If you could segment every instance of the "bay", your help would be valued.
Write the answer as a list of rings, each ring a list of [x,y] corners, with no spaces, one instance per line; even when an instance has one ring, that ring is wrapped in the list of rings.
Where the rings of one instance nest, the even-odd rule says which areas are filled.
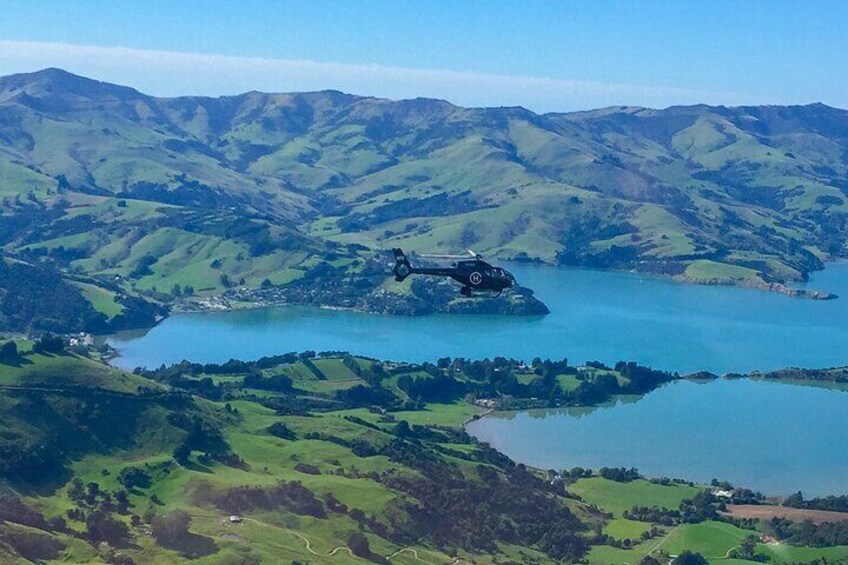
[[[596,359],[606,363],[627,360],[683,373],[706,369],[716,373],[774,369],[786,366],[821,367],[848,363],[848,264],[840,263],[814,275],[809,286],[838,293],[844,298],[828,301],[797,299],[763,291],[730,287],[686,285],[665,279],[613,272],[529,265],[510,265],[521,285],[530,286],[551,309],[551,314],[540,317],[437,315],[410,318],[306,307],[272,307],[240,311],[174,315],[146,333],[111,337],[108,342],[121,352],[114,364],[125,368],[152,367],[187,359],[198,362],[223,362],[231,358],[246,360],[290,351],[317,350],[343,350],[372,357],[404,361],[433,361],[443,356],[474,358],[505,356],[523,359],[568,357],[574,364]]]
[[[438,315],[411,318],[304,307],[273,307],[242,311],[175,315],[147,332],[109,338],[121,354],[113,363],[125,368],[152,367],[188,359],[197,362],[221,362],[305,350],[341,350],[383,359],[418,362],[450,357],[569,358],[574,365],[593,359],[610,364],[623,359],[682,373],[705,370],[719,373],[774,369],[789,366],[822,367],[848,364],[848,263],[840,263],[814,275],[808,286],[837,293],[843,297],[829,302],[790,298],[776,293],[730,287],[684,285],[665,279],[613,272],[528,265],[509,266],[521,284],[531,287],[552,311],[545,317],[474,316]],[[848,492],[844,471],[848,466],[848,436],[841,432],[848,424],[848,392],[747,380],[723,380],[704,384],[680,380],[640,398],[621,399],[608,407],[498,415],[472,423],[469,430],[517,460],[544,468],[634,466],[650,476],[666,475],[700,481],[721,478],[772,494],[785,494],[801,489],[808,495]]]
[[[772,495],[787,495],[800,490],[807,496],[848,493],[848,436],[844,431],[848,426],[848,392],[815,387],[748,379],[732,380],[723,379],[709,382],[676,381],[637,399],[631,398],[600,407],[509,413],[496,413],[468,424],[467,431],[514,459],[544,469],[619,467],[636,467],[646,476],[681,478],[707,484],[714,477]]]

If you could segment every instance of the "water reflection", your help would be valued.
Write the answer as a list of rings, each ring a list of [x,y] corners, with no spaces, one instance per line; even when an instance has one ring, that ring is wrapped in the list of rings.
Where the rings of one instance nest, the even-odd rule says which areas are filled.
[[[635,466],[650,476],[667,476],[707,482],[714,478],[724,479],[771,494],[787,494],[799,490],[811,495],[848,493],[848,433],[848,396],[841,391],[818,387],[750,379],[722,379],[715,381],[676,381],[640,398],[617,399],[615,403],[593,408],[538,411],[483,418],[468,425],[468,431],[516,460],[542,468]]]

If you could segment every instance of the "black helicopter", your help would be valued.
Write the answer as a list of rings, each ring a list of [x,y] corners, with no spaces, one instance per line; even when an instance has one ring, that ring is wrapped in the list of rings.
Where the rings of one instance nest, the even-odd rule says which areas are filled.
[[[462,259],[455,262],[449,267],[412,267],[401,248],[394,248],[395,263],[393,271],[396,281],[401,282],[412,274],[449,277],[461,284],[460,294],[467,297],[478,295],[489,296],[498,296],[503,290],[517,284],[514,276],[503,268],[495,267],[484,261],[481,256],[470,250],[471,259],[463,256],[443,255],[423,255],[427,257],[449,258]]]

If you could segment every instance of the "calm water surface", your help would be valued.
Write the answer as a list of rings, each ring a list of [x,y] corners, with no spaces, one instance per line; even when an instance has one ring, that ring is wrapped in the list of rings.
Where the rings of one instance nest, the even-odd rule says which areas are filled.
[[[620,273],[526,265],[510,266],[520,283],[535,289],[537,296],[548,304],[552,313],[544,318],[436,315],[412,318],[333,311],[301,307],[278,307],[236,312],[175,315],[142,336],[109,339],[122,355],[115,363],[122,367],[153,366],[188,359],[200,362],[222,362],[231,358],[248,359],[295,350],[344,350],[380,358],[413,361],[434,360],[445,355],[479,358],[501,355],[529,360],[536,356],[554,358],[568,357],[572,362],[633,360],[659,368],[684,372],[706,369],[716,372],[743,371],[796,365],[816,367],[848,363],[848,264],[837,264],[814,276],[810,286],[832,291],[844,297],[833,301],[793,299],[777,294],[740,288],[685,285],[665,280]]]
[[[573,409],[500,414],[475,421],[468,425],[468,431],[515,459],[545,469],[579,466],[597,469],[602,466],[634,466],[647,475],[678,477],[704,482],[719,478],[772,494],[789,494],[801,489],[806,496],[848,492],[848,392],[743,379],[708,382],[677,381],[638,399],[593,409]]]
[[[201,362],[222,362],[231,358],[248,359],[291,351],[340,349],[384,359],[422,361],[447,356],[479,358],[501,355],[528,360],[534,357],[569,358],[574,362],[632,360],[655,367],[684,372],[706,369],[717,373],[796,366],[819,367],[848,364],[848,264],[837,264],[814,276],[809,286],[835,292],[843,297],[833,301],[815,301],[738,288],[696,286],[620,273],[523,265],[510,266],[521,284],[532,287],[553,312],[546,317],[484,317],[439,315],[409,318],[295,307],[266,308],[248,311],[173,316],[142,336],[110,339],[122,354],[115,363],[125,368],[152,367],[185,359]],[[776,494],[802,489],[807,494],[848,492],[848,434],[848,393],[753,381],[721,381],[708,384],[674,383],[633,402],[595,410],[516,414],[501,418],[488,418],[472,424],[472,431],[520,461],[543,467],[636,466],[649,475],[666,475],[706,481],[718,477]]]

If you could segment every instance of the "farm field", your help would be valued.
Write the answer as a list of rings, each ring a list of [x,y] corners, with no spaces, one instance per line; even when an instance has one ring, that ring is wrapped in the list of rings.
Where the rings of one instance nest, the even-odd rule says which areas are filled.
[[[589,503],[594,504],[612,513],[616,518],[620,517],[624,511],[629,510],[638,505],[643,506],[655,506],[676,509],[683,500],[691,498],[702,489],[698,487],[679,485],[669,486],[653,484],[646,480],[642,479],[626,483],[617,482],[598,477],[593,477],[586,479],[581,479],[571,485],[571,489]]]
[[[480,409],[460,401],[433,403],[387,413],[353,406],[334,408],[349,391],[331,385],[356,379],[359,395],[369,388],[367,372],[361,378],[350,369],[373,370],[374,361],[327,357],[267,367],[249,382],[243,373],[217,373],[214,366],[185,369],[187,374],[147,372],[133,376],[75,355],[25,353],[14,364],[0,363],[2,380],[20,387],[16,396],[0,402],[0,417],[16,431],[2,441],[19,441],[17,449],[29,449],[30,441],[52,442],[60,427],[79,436],[70,451],[63,452],[63,474],[41,478],[10,475],[16,467],[0,467],[0,484],[36,512],[51,517],[64,516],[70,531],[91,531],[91,524],[79,515],[104,513],[126,526],[133,544],[117,543],[108,555],[99,547],[45,526],[12,522],[0,525],[0,555],[35,555],[30,548],[44,545],[42,562],[82,563],[126,554],[143,563],[172,563],[183,560],[216,563],[244,560],[346,563],[369,562],[352,554],[351,535],[362,530],[371,556],[390,556],[393,563],[444,563],[465,555],[479,563],[494,563],[498,556],[522,559],[521,555],[546,555],[538,548],[505,543],[493,552],[454,546],[447,555],[442,547],[422,538],[401,543],[391,532],[415,498],[387,479],[393,476],[416,478],[432,464],[461,484],[476,485],[481,463],[508,481],[506,460],[496,457],[487,462],[476,444],[459,431],[462,422]],[[191,525],[180,546],[150,536],[150,528],[157,528],[154,516],[168,517],[178,511],[186,514]],[[293,488],[303,499],[268,507],[249,502],[251,494]],[[562,500],[556,503],[569,520],[591,520],[591,512]],[[81,428],[78,419],[88,401],[101,407]],[[313,408],[309,412],[285,407],[293,397]],[[190,399],[172,387],[177,384],[203,393]],[[228,391],[226,402],[207,399],[213,389]],[[28,412],[14,413],[21,398],[32,404]],[[236,524],[227,519],[233,513],[244,514]],[[5,499],[0,495],[0,515],[9,518],[4,509]],[[407,440],[412,451],[395,452]],[[293,390],[280,379],[291,374]],[[316,388],[298,388],[305,383],[324,385]],[[124,510],[115,509],[115,500],[123,500]],[[75,494],[75,483],[88,495]]]
[[[768,505],[736,505],[732,504],[728,506],[728,514],[735,517],[744,518],[769,519],[776,517],[799,521],[810,520],[815,523],[833,522],[844,521],[848,520],[848,513],[810,509],[796,508]]]
[[[554,481],[550,472],[521,466],[465,433],[461,425],[484,410],[464,400],[487,362],[456,361],[451,370],[427,364],[393,364],[346,355],[289,354],[248,362],[230,361],[222,365],[187,363],[129,374],[74,353],[42,351],[49,341],[21,342],[17,357],[0,361],[0,417],[6,426],[0,448],[17,456],[0,459],[0,549],[2,558],[36,557],[44,562],[83,563],[126,556],[145,563],[262,561],[277,560],[352,563],[388,558],[393,563],[504,562],[530,563],[583,558],[598,564],[636,563],[645,555],[668,556],[687,550],[699,552],[713,563],[738,563],[731,557],[747,537],[760,534],[722,522],[703,486],[680,483],[658,484],[626,469],[581,470],[575,481],[565,471]],[[548,378],[566,395],[573,378],[583,387],[630,383],[614,370],[603,381],[561,362],[541,361],[531,379],[523,363],[508,361],[487,378],[501,379],[511,370],[522,371],[528,388]],[[848,556],[848,547],[802,548],[782,542],[755,545],[756,551],[780,563]],[[474,539],[465,535],[477,520],[467,512],[483,503],[498,520],[529,525],[517,531],[477,530]],[[655,523],[635,519],[634,507],[655,508],[671,522]],[[434,536],[429,522],[465,515],[468,521]],[[180,536],[168,538],[163,526],[180,529]],[[54,455],[49,466],[41,461],[45,451]],[[560,536],[556,545],[545,544],[546,536]],[[662,383],[666,373],[650,373]]]
[[[678,554],[687,549],[691,551],[700,553],[709,560],[720,560],[728,557],[728,552],[739,545],[751,532],[736,527],[726,523],[707,521],[699,524],[685,524],[674,530],[668,537],[662,545],[663,549],[674,555]]]

